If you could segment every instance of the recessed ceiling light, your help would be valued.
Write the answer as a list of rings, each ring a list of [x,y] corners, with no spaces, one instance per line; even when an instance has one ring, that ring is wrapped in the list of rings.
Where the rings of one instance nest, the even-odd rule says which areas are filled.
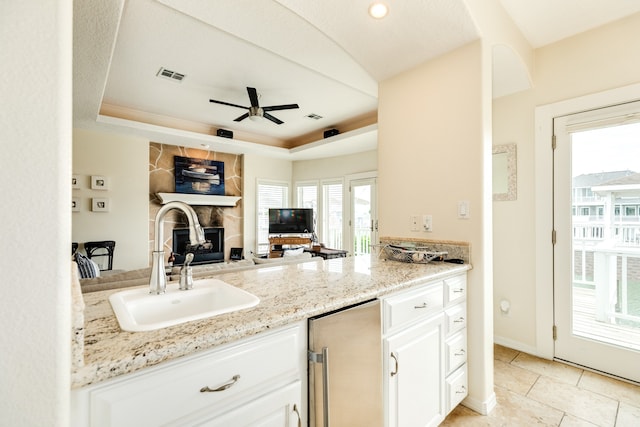
[[[371,4],[368,11],[370,16],[376,19],[381,19],[385,17],[388,13],[388,8],[384,3],[380,2],[376,2]]]

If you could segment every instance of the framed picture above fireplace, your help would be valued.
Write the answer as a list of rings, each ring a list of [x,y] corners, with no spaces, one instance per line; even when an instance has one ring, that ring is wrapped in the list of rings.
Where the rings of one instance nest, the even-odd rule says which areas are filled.
[[[198,159],[178,156],[174,156],[175,184],[175,193],[217,195],[225,195],[224,178],[224,162],[202,159]]]

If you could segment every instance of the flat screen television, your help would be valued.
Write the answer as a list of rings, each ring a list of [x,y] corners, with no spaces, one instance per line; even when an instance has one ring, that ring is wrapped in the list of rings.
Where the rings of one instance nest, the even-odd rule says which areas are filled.
[[[194,258],[191,264],[193,265],[220,262],[224,261],[224,227],[210,227],[203,228],[206,240],[212,243],[211,249],[199,249],[194,254]],[[187,243],[189,243],[189,228],[174,228],[173,233],[172,250],[175,256],[174,265],[183,265],[185,260]]]
[[[296,234],[313,233],[314,231],[313,214],[313,209],[309,208],[271,208],[269,211],[269,234]]]

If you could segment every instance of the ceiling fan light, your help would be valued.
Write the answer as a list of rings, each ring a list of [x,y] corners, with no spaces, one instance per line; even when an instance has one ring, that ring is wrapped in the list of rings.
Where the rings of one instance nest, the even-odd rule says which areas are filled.
[[[251,121],[258,122],[261,120],[262,116],[258,115],[249,115],[249,118]]]
[[[388,13],[388,8],[384,3],[380,2],[375,2],[370,5],[368,11],[370,16],[376,19],[381,19],[385,17]]]

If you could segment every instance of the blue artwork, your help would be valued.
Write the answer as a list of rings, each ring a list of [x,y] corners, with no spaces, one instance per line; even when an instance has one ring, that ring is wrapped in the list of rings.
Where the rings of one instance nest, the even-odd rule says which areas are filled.
[[[225,195],[224,180],[224,162],[209,160],[174,156],[175,178],[175,192],[180,193],[216,195]]]

